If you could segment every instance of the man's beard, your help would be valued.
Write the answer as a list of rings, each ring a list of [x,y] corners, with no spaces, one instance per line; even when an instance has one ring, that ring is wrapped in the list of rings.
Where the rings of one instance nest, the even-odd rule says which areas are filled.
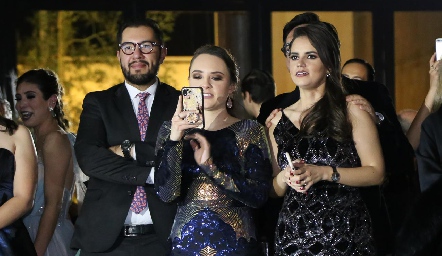
[[[151,66],[151,69],[145,74],[132,74],[130,73],[130,69],[125,67],[120,63],[121,68],[126,81],[127,81],[132,84],[137,85],[144,85],[149,84],[152,80],[156,78],[157,72],[158,74],[159,65],[155,65]],[[148,65],[147,63],[144,64]]]

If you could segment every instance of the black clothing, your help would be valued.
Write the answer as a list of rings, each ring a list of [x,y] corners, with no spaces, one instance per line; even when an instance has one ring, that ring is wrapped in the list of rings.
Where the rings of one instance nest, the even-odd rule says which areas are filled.
[[[406,214],[410,208],[411,203],[418,194],[419,190],[415,185],[417,174],[414,169],[414,153],[412,148],[406,137],[403,133],[387,88],[382,84],[375,82],[368,82],[350,79],[343,77],[343,84],[349,94],[356,94],[360,95],[369,101],[375,111],[382,114],[386,119],[378,126],[378,132],[384,157],[386,176],[384,184],[380,186],[376,186],[361,188],[361,193],[369,211],[373,222],[374,238],[377,245],[378,255],[383,255],[392,251],[393,239],[399,229]],[[261,106],[260,113],[256,120],[264,124],[266,119],[273,110],[277,108],[285,108],[293,104],[299,100],[299,88],[296,88],[293,92],[282,94],[265,102]]]

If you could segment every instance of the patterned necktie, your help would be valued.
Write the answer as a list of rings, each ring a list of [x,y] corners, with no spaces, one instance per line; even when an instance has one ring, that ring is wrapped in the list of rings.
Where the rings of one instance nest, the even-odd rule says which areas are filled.
[[[146,103],[146,99],[150,94],[146,92],[137,94],[140,99],[138,107],[138,112],[137,116],[138,124],[140,132],[141,140],[143,141],[145,140],[146,132],[149,121],[149,115]],[[137,186],[137,187],[130,209],[134,213],[138,214],[146,208],[147,204],[146,193],[143,186]]]

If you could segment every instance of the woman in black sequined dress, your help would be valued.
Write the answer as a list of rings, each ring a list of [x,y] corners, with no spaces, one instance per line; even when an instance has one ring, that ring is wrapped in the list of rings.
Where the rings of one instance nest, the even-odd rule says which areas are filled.
[[[163,201],[169,202],[178,200],[178,209],[170,237],[172,244],[172,255],[214,255],[221,256],[244,255],[260,255],[260,249],[256,240],[254,221],[252,217],[252,209],[263,205],[267,199],[270,188],[271,176],[270,154],[264,129],[258,122],[250,120],[240,120],[231,115],[227,109],[233,105],[230,98],[238,82],[238,71],[232,56],[223,48],[208,45],[199,48],[192,59],[189,71],[189,83],[191,87],[202,87],[204,94],[204,111],[205,129],[195,129],[202,121],[192,124],[185,120],[186,112],[182,110],[181,97],[171,122],[166,122],[159,131],[156,151],[159,163],[155,173],[155,185],[157,193]]]
[[[375,124],[367,112],[360,109],[355,105],[346,103],[345,94],[341,85],[339,45],[325,23],[320,22],[296,28],[288,55],[292,80],[300,89],[300,100],[278,113],[272,121],[270,132],[275,161],[274,168],[275,176],[273,184],[274,192],[279,196],[285,196],[283,206],[280,212],[275,239],[276,255],[375,255],[370,218],[357,187],[382,184],[384,173],[383,159]],[[285,155],[287,151],[294,163],[294,169],[289,167]]]

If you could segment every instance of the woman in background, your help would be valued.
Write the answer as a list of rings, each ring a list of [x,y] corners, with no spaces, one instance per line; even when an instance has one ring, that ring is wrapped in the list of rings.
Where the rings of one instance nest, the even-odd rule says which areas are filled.
[[[39,256],[67,256],[76,254],[69,247],[73,232],[73,225],[68,214],[69,207],[71,203],[74,179],[73,164],[74,153],[67,131],[68,121],[64,119],[63,106],[61,99],[63,92],[62,88],[55,73],[50,70],[42,69],[35,69],[26,72],[17,79],[16,98],[16,108],[24,124],[33,130],[38,159],[38,181],[35,202],[32,212],[25,217],[24,222],[34,242],[36,251]]]
[[[36,153],[29,130],[23,126],[18,126],[15,122],[0,115],[0,255],[6,255],[10,256],[19,255],[24,255],[28,256],[36,255],[34,247],[30,237],[22,221],[22,216],[28,212],[32,207],[37,179],[37,170]]]

